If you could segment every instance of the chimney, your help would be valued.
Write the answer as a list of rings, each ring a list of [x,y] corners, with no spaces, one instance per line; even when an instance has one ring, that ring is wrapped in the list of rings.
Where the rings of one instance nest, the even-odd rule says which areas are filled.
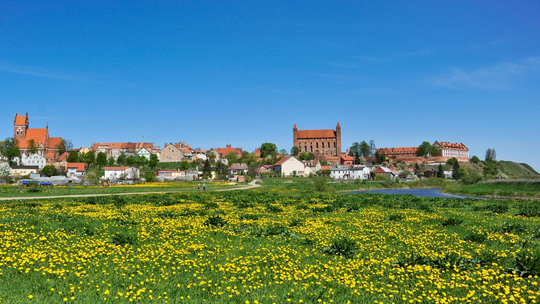
[[[225,148],[231,148],[231,145],[229,144],[225,146],[227,147]]]

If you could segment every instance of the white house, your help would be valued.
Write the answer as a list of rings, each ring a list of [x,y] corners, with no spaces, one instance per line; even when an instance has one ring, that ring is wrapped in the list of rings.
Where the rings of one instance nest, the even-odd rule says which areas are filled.
[[[273,171],[282,175],[283,176],[306,176],[306,168],[304,164],[299,160],[293,156],[288,156],[290,157],[285,157],[279,160],[273,167]]]
[[[21,157],[16,157],[12,160],[22,166],[38,166],[39,170],[41,170],[45,165],[46,167],[46,158],[43,156],[39,154],[26,153],[22,153]]]
[[[86,176],[85,167],[86,163],[67,163],[66,168],[66,176],[69,177],[76,177],[83,178]]]
[[[245,174],[248,172],[248,168],[247,164],[243,163],[233,163],[228,169],[228,175],[231,176],[241,174]]]
[[[148,161],[150,158],[151,152],[145,148],[142,148],[138,150],[137,153],[138,156],[142,156],[146,158]]]
[[[104,169],[104,173],[105,171],[103,178],[106,179],[113,180],[117,180],[123,178],[130,180],[136,179],[140,178],[139,177],[140,172],[138,168],[125,166],[123,167],[105,167]]]
[[[355,179],[369,179],[370,175],[370,170],[368,167],[364,166],[360,166],[356,167],[352,167],[332,168],[330,169],[331,173],[330,176],[334,179],[354,180]]]

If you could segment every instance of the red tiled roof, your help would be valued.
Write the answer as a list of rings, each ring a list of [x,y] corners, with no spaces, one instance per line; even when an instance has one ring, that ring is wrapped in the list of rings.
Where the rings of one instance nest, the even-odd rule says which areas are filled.
[[[41,129],[29,128],[28,130],[27,128],[26,138],[25,138],[27,141],[31,139],[34,139],[35,143],[41,143],[42,147],[43,145],[44,147],[47,136],[48,130],[46,129]]]
[[[234,163],[227,169],[230,170],[247,170],[248,168],[247,164],[243,163]]]
[[[131,168],[127,166],[123,166],[121,167],[104,167],[104,170],[107,171],[121,171]]]
[[[418,147],[400,147],[396,148],[394,147],[392,148],[380,148],[376,150],[380,153],[382,153],[383,152],[388,155],[395,155],[412,154],[416,154]]]
[[[76,168],[77,173],[78,172],[82,172],[85,171],[85,163],[67,163],[66,168],[67,169],[72,168]]]
[[[45,158],[54,158],[55,156],[55,154],[53,153],[47,153],[45,156]]]
[[[321,170],[327,170],[331,169],[331,166],[321,166]]]
[[[469,150],[466,146],[461,143],[456,143],[442,142],[438,142],[436,141],[433,145],[438,144],[441,148],[445,149],[460,150],[464,150],[468,151]]]
[[[48,148],[51,149],[57,149],[57,146],[63,143],[63,139],[60,137],[49,137],[48,144]]]
[[[23,116],[17,115],[15,119],[15,123],[14,124],[19,126],[22,125],[22,126],[26,125],[26,120],[27,116]]]
[[[355,159],[354,157],[350,156],[341,156],[341,159],[344,161],[354,161]]]
[[[58,157],[58,161],[65,161],[69,155],[69,152],[64,152],[63,154]]]
[[[336,134],[335,130],[298,130],[297,133],[297,137],[298,139],[317,138],[335,138]]]
[[[285,157],[281,159],[275,164],[273,165],[275,166],[279,166],[281,165],[293,156],[288,156],[290,157]]]
[[[242,151],[242,149],[240,148],[215,148],[217,149],[213,149],[221,156],[226,156],[229,152],[233,151],[240,155],[241,155]]]

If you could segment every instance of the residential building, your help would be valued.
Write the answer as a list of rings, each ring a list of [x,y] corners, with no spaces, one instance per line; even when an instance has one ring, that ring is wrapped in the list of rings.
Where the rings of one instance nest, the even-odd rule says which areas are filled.
[[[370,175],[370,169],[366,166],[354,166],[356,167],[351,167],[331,168],[330,171],[331,171],[330,176],[334,179],[354,180],[359,179],[363,180],[364,179],[369,179]]]
[[[161,162],[179,162],[183,161],[183,152],[177,147],[171,143],[172,144],[165,144],[164,148],[161,151]]]
[[[157,176],[159,177],[163,177],[163,178],[168,180],[172,180],[180,178],[184,178],[186,175],[186,171],[174,170],[160,170],[157,172]]]
[[[139,177],[140,172],[138,168],[132,167],[122,166],[124,167],[104,167],[104,174],[103,178],[108,179],[112,181],[114,180],[118,180],[124,178],[128,180],[132,180],[140,178]]]
[[[245,174],[248,172],[248,168],[247,164],[243,163],[233,163],[228,169],[228,176],[230,177],[234,175]]]
[[[150,158],[151,152],[147,149],[143,147],[144,148],[140,148],[137,152],[137,155],[140,156],[145,157],[148,161]]]
[[[314,173],[315,173],[321,170],[321,165],[319,161],[317,160],[306,160],[301,162],[306,166],[304,167],[309,167],[311,172]]]
[[[273,171],[285,177],[292,176],[303,176],[308,175],[304,172],[306,171],[306,166],[299,160],[293,156],[288,156],[290,157],[285,157],[279,160],[273,167]]]
[[[299,148],[300,152],[313,153],[317,156],[341,156],[341,127],[338,121],[335,131],[331,129],[321,130],[298,130],[296,124],[293,126],[293,145]]]
[[[47,165],[47,159],[42,155],[38,154],[26,153],[22,153],[21,157],[16,157],[12,160],[22,166],[33,166],[37,165],[39,169],[40,170]]]
[[[397,175],[396,172],[397,170],[393,168],[381,167],[379,167],[373,171],[375,175],[376,176],[380,175],[384,175],[389,177],[394,180]]]
[[[66,168],[66,177],[74,177],[85,178],[86,176],[85,167],[86,169],[86,164],[84,163],[67,163]]]
[[[22,176],[29,175],[33,173],[35,174],[39,172],[39,167],[37,166],[10,166],[12,173],[12,175],[17,176]]]

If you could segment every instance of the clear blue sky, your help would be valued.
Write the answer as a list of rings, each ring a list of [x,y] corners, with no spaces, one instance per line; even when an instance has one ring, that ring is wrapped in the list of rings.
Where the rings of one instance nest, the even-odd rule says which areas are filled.
[[[331,129],[340,121],[344,150],[354,142],[373,139],[378,147],[418,146],[423,141],[462,142],[483,160],[487,148],[496,148],[498,159],[527,162],[539,171],[540,131],[540,1],[402,1],[398,3],[374,1],[0,1],[0,138],[12,136],[14,112],[30,113],[30,127],[44,127],[48,122],[51,135],[71,139],[76,147],[89,146],[94,142],[140,141],[142,137],[161,146],[166,142],[182,141],[204,149],[230,144],[251,151],[264,142],[275,142],[279,149],[292,147],[292,127],[296,123],[299,129]]]

